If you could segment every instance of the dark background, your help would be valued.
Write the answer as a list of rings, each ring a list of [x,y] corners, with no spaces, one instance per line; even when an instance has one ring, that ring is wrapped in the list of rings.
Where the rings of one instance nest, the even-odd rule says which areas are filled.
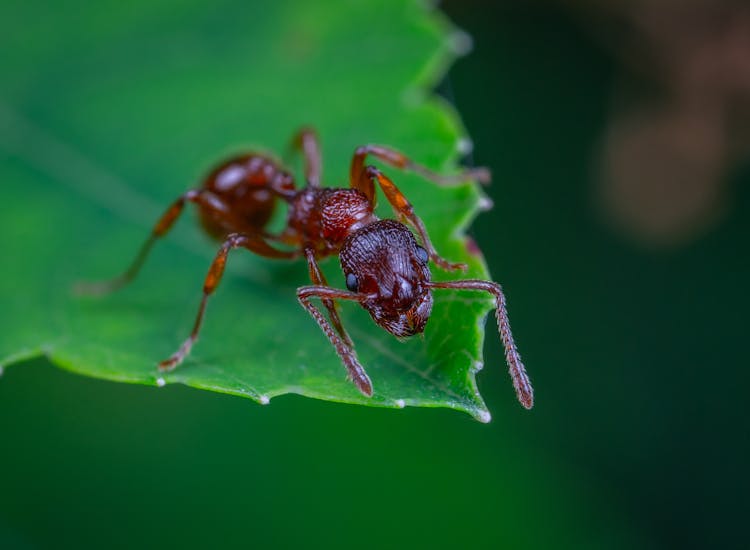
[[[740,151],[727,163],[725,175],[701,185],[723,187],[723,205],[711,223],[704,223],[698,214],[681,230],[644,231],[615,224],[597,199],[604,137],[621,113],[623,102],[632,113],[641,102],[653,116],[675,109],[665,69],[648,65],[659,54],[640,36],[640,49],[625,41],[602,40],[601,34],[617,31],[627,36],[625,18],[545,3],[523,8],[486,2],[468,4],[448,2],[448,13],[475,38],[475,53],[457,64],[451,75],[453,94],[476,144],[475,158],[492,166],[496,184],[490,191],[496,205],[491,215],[480,217],[474,226],[479,241],[495,243],[487,252],[490,269],[512,294],[514,328],[525,340],[527,362],[545,369],[535,377],[540,404],[529,426],[522,426],[523,438],[540,444],[539,452],[573,464],[616,503],[623,522],[660,547],[740,547],[748,542],[742,526],[748,513],[748,363],[746,341],[749,279],[750,195],[747,142],[726,140]],[[666,210],[691,189],[680,189],[680,165],[692,159],[676,158],[673,172],[663,169],[660,175],[677,179],[674,194],[663,201]],[[711,29],[718,42],[725,39],[720,24]],[[745,110],[739,120],[746,134],[750,121]],[[742,97],[747,108],[750,86]],[[666,142],[664,154],[675,154]],[[644,196],[642,208],[653,207]]]
[[[745,137],[732,116],[718,157],[721,169],[682,173],[680,167],[703,158],[700,131],[678,131],[682,80],[672,77],[657,45],[643,38],[628,10],[605,12],[572,3],[516,4],[454,1],[444,6],[453,20],[474,37],[474,52],[456,64],[442,90],[454,100],[476,145],[471,161],[492,167],[494,210],[476,220],[472,232],[486,254],[491,273],[507,289],[515,332],[536,385],[537,406],[528,414],[510,397],[504,369],[486,368],[477,379],[494,418],[488,426],[446,409],[391,411],[333,404],[287,396],[264,408],[240,399],[172,386],[160,390],[107,383],[66,374],[41,360],[7,370],[0,385],[0,546],[4,548],[188,545],[369,547],[712,548],[743,547],[746,539],[748,475],[746,312],[748,308],[750,191]],[[610,137],[644,112],[674,131],[646,124],[620,141]],[[680,177],[697,176],[691,185],[712,199],[687,201]],[[642,181],[674,181],[655,202]],[[606,162],[627,142],[632,162]],[[486,365],[502,363],[500,347],[488,344]],[[677,146],[668,137],[693,136],[699,145]],[[648,210],[654,217],[630,215],[622,203]],[[682,216],[671,216],[675,204],[683,206]]]

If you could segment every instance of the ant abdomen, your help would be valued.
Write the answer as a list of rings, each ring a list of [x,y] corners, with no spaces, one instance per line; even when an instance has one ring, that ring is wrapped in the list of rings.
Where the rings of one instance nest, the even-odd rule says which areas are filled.
[[[278,163],[268,156],[255,153],[232,156],[212,169],[203,182],[202,188],[219,200],[224,209],[216,208],[211,205],[198,205],[201,222],[206,231],[216,238],[224,238],[227,234],[243,230],[250,232],[260,232],[270,220],[274,212],[278,196],[292,194],[295,190],[292,176]]]

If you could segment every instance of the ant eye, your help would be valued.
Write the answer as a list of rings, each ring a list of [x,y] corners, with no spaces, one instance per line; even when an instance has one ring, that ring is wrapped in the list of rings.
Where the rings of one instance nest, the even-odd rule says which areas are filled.
[[[349,290],[355,293],[358,289],[358,281],[357,276],[351,273],[346,276],[346,285]]]
[[[427,264],[428,262],[429,256],[427,251],[421,246],[417,245],[417,255],[419,259],[423,264]]]

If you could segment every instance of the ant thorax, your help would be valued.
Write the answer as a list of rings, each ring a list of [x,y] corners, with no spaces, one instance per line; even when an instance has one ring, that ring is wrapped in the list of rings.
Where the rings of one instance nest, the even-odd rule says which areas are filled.
[[[326,254],[337,253],[347,236],[378,219],[373,212],[373,205],[364,193],[354,189],[316,188],[302,189],[289,203],[288,228],[294,231],[303,242],[324,244],[323,248],[318,245],[318,250]]]
[[[394,220],[385,219],[373,222],[351,233],[344,242],[339,254],[348,289],[369,296],[362,304],[376,322],[395,336],[406,337],[423,332],[431,311],[433,300],[427,284],[430,280],[427,254],[406,226]]]

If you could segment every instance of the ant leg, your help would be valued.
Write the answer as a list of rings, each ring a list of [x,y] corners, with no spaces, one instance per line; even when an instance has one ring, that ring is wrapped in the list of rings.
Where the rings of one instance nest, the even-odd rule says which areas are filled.
[[[302,151],[305,161],[305,175],[308,187],[319,188],[320,184],[322,169],[322,163],[320,149],[316,132],[312,128],[306,127],[302,127],[294,136],[292,142],[292,148]]]
[[[377,181],[386,196],[387,199],[399,217],[406,220],[412,224],[419,234],[426,250],[434,263],[443,269],[448,271],[465,270],[467,266],[461,263],[452,263],[447,261],[438,254],[430,240],[425,226],[421,219],[414,212],[413,207],[403,194],[389,178],[373,166],[369,166],[364,170],[369,182],[369,189],[374,189],[374,182]],[[366,193],[367,189],[358,189]],[[372,201],[372,196],[367,197]]]
[[[329,313],[329,317],[334,327],[345,343],[352,348],[353,342],[343,327],[337,309],[336,303],[329,299],[323,297],[322,302]],[[324,286],[328,286],[325,276],[320,269],[315,257],[313,248],[305,248],[304,252],[308,263],[310,278],[314,285]]]
[[[350,377],[361,393],[368,397],[372,396],[373,391],[371,382],[364,369],[359,362],[354,351],[353,346],[346,343],[341,339],[318,309],[310,303],[310,298],[317,297],[323,300],[344,299],[360,301],[364,300],[366,296],[325,286],[306,286],[298,289],[297,294],[299,302],[312,316],[326,335],[344,364]]]
[[[228,255],[232,249],[242,247],[265,257],[287,259],[293,258],[299,254],[295,251],[284,251],[273,248],[258,236],[234,233],[227,236],[211,265],[204,281],[203,294],[192,330],[189,336],[169,358],[159,363],[159,370],[166,371],[174,369],[187,356],[198,337],[205,311],[208,298],[215,290],[219,284],[223,275]]]
[[[479,280],[459,280],[457,281],[435,282],[428,282],[427,286],[431,288],[454,289],[462,289],[484,291],[493,295],[495,299],[495,310],[499,333],[504,347],[506,360],[511,378],[519,401],[527,410],[533,407],[533,389],[517,349],[513,338],[507,313],[505,296],[500,285],[494,282]]]
[[[100,295],[112,292],[124,286],[134,279],[142,266],[147,256],[157,239],[165,235],[172,227],[182,212],[186,202],[201,202],[202,190],[190,190],[178,198],[166,211],[155,225],[149,237],[144,243],[132,263],[124,273],[117,277],[108,281],[92,282],[81,282],[75,285],[74,291],[79,294]]]
[[[367,155],[371,155],[393,167],[417,173],[426,179],[440,185],[445,186],[459,184],[472,179],[484,184],[490,183],[491,175],[488,169],[483,167],[465,169],[460,173],[453,175],[445,175],[439,174],[415,162],[396,150],[383,146],[368,144],[357,148],[352,159],[350,171],[350,180],[354,182],[359,180],[361,185],[366,185],[365,162]]]

